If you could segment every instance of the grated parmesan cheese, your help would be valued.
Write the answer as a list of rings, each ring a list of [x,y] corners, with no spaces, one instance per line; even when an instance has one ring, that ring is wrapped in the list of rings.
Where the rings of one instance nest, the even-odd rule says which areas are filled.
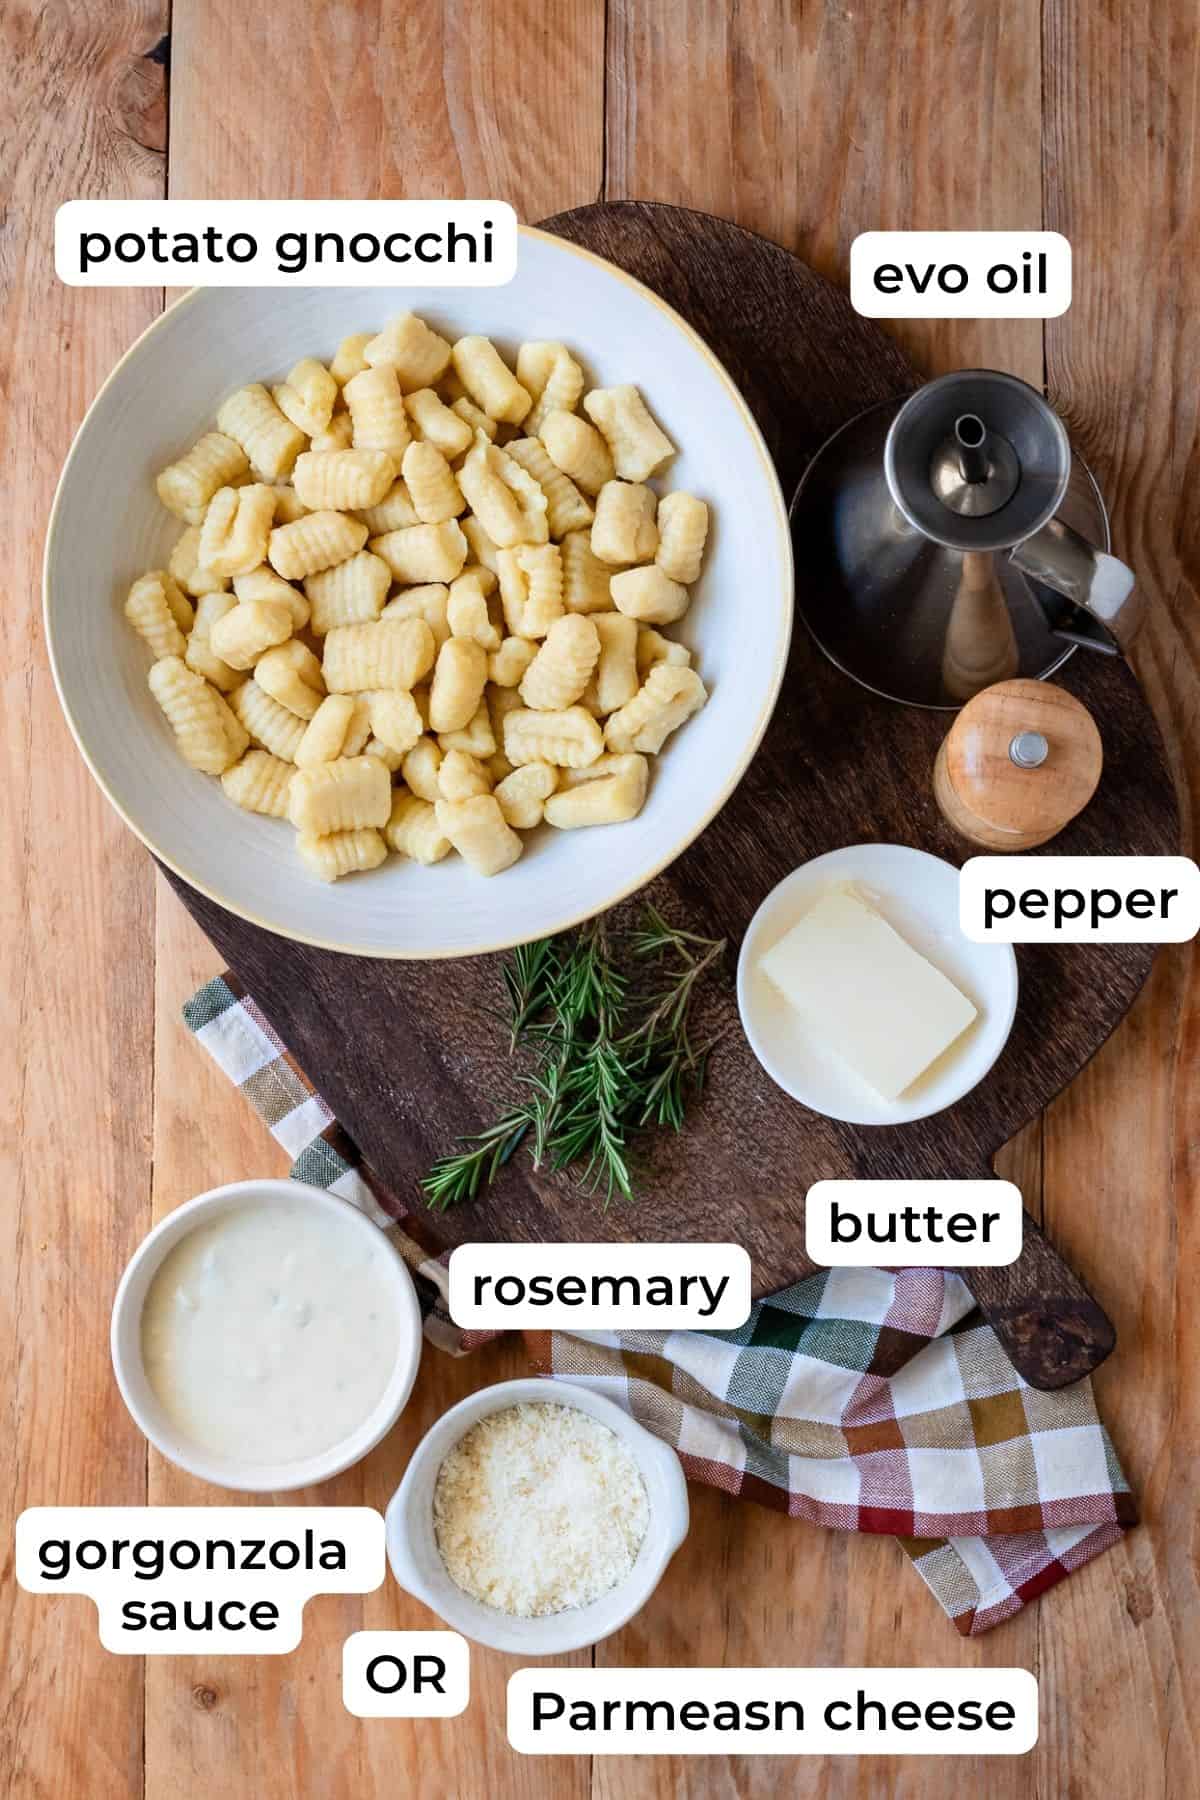
[[[523,1403],[495,1412],[478,1421],[449,1453],[439,1469],[432,1503],[438,1551],[453,1582],[473,1598],[511,1616],[537,1617],[587,1605],[619,1584],[631,1572],[649,1523],[649,1498],[635,1459],[614,1431],[578,1408],[556,1403]]]

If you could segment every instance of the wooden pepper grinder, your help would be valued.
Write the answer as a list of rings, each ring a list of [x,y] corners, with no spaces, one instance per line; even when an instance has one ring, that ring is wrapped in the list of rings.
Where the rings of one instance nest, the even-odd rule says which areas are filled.
[[[942,813],[956,830],[978,846],[995,851],[1018,852],[1049,841],[1088,804],[1099,782],[1103,758],[1100,734],[1086,707],[1064,689],[1039,680],[1011,679],[985,689],[964,705],[939,751],[934,768],[934,794]]]

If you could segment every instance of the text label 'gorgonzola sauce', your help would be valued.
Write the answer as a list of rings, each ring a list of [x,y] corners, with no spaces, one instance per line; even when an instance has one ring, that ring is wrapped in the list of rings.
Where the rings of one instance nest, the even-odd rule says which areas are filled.
[[[142,1314],[141,1352],[149,1385],[173,1428],[191,1443],[219,1456],[256,1465],[296,1461],[324,1453],[356,1431],[374,1411],[392,1377],[400,1345],[401,1321],[389,1248],[383,1239],[374,1244],[341,1220],[302,1204],[257,1206],[249,1202],[192,1231],[171,1249],[151,1282]]]

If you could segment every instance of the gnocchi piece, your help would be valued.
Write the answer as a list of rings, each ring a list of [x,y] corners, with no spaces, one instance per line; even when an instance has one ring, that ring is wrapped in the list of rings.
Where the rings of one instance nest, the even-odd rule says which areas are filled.
[[[464,459],[458,471],[459,486],[471,510],[497,549],[528,543],[545,543],[549,536],[546,497],[536,480],[497,446],[478,433],[474,447]],[[486,558],[480,554],[477,559],[486,563]]]
[[[658,663],[666,663],[676,666],[689,666],[691,661],[691,653],[684,644],[664,637],[651,627],[639,625],[636,657],[639,682],[644,681],[650,669]]]
[[[395,775],[400,770],[403,759],[402,754],[392,749],[375,736],[371,736],[364,747],[363,754],[375,757],[381,761],[391,775]]]
[[[396,464],[386,450],[352,448],[308,451],[298,457],[294,469],[295,492],[308,510],[349,511],[373,507],[379,504],[392,488],[396,475]]]
[[[598,495],[589,545],[595,557],[604,563],[617,566],[645,563],[652,559],[658,547],[658,529],[655,521],[657,496],[647,486],[617,480],[605,484]]]
[[[387,825],[391,813],[392,795],[389,772],[377,757],[355,756],[322,763],[296,770],[290,787],[289,818],[300,832],[318,836]]]
[[[485,696],[481,701],[465,726],[438,734],[438,744],[445,755],[457,749],[481,760],[490,758],[497,751],[497,742],[492,728],[490,710]]]
[[[278,574],[287,580],[298,580],[331,567],[356,554],[367,541],[367,526],[360,521],[333,510],[322,510],[309,513],[300,519],[272,530],[268,547],[269,561]]]
[[[498,586],[498,576],[496,572],[482,563],[466,563],[461,573],[461,577],[469,577],[477,580],[485,597],[489,599],[496,593]]]
[[[402,393],[394,368],[389,363],[368,368],[350,379],[342,390],[353,425],[353,446],[357,449],[373,449],[388,453],[398,468],[411,439]]]
[[[527,707],[558,714],[573,705],[585,692],[600,655],[600,639],[594,623],[586,615],[568,614],[561,617],[552,625],[520,684],[520,694]]]
[[[285,581],[267,563],[262,563],[257,568],[235,577],[233,584],[234,592],[239,602],[266,601],[285,606],[291,614],[294,631],[302,630],[309,622],[310,610],[308,601],[300,591]]]
[[[150,690],[172,729],[181,755],[191,767],[212,774],[221,774],[241,757],[248,745],[247,734],[220,693],[176,655],[155,661],[148,676]]]
[[[610,584],[613,604],[621,613],[634,620],[653,625],[671,624],[679,620],[687,610],[690,598],[687,588],[669,578],[657,563],[647,566],[630,569],[613,575]]]
[[[214,495],[220,488],[230,485],[249,470],[249,462],[245,452],[235,435],[217,431],[204,434],[181,458],[165,467],[156,478],[156,490],[162,503],[170,512],[196,526],[202,525],[205,510]]]
[[[289,474],[300,451],[305,448],[305,435],[280,410],[262,383],[252,383],[230,396],[219,409],[217,417],[218,430],[241,445],[254,470],[271,482],[280,480]]]
[[[364,621],[377,620],[381,614],[390,583],[390,572],[387,564],[378,556],[367,550],[361,550],[343,562],[307,577],[303,586],[311,609],[311,628],[316,635],[324,636],[336,627]]]
[[[644,755],[629,753],[602,756],[596,763],[583,770],[566,772],[558,791],[546,800],[544,815],[548,824],[560,829],[627,822],[640,812],[645,800],[648,782],[648,763]]]
[[[242,809],[283,820],[288,819],[288,801],[290,785],[294,772],[293,766],[260,749],[250,749],[237,764],[222,773],[221,784],[228,798]]]
[[[411,443],[404,454],[401,471],[418,518],[422,523],[437,524],[452,519],[465,510],[466,502],[454,474],[444,455],[429,441]]]
[[[203,677],[225,695],[246,680],[244,673],[234,669],[212,651],[210,637],[212,627],[238,604],[229,593],[213,593],[201,597],[197,605],[193,629],[189,636],[184,660],[189,668]]]
[[[518,687],[489,687],[485,694],[494,737],[502,746],[504,731],[504,721],[511,711],[524,709]],[[536,652],[536,644],[527,646]]]
[[[654,559],[669,580],[686,585],[695,582],[699,575],[709,527],[709,511],[706,503],[685,491],[673,491],[660,498],[657,513],[659,544]]]
[[[340,389],[354,376],[369,366],[364,353],[367,345],[371,343],[377,334],[371,332],[351,334],[342,340],[329,366],[330,372]]]
[[[462,395],[451,402],[450,410],[471,428],[473,436],[481,432],[489,441],[494,441],[498,433],[497,423],[478,407],[474,403],[469,397]]]
[[[498,575],[498,547],[488,535],[479,520],[473,514],[468,514],[461,519],[460,524],[468,543],[469,554],[476,562],[494,575]]]
[[[450,585],[447,604],[447,620],[452,636],[472,639],[486,651],[493,652],[500,648],[501,634],[498,628],[492,621],[483,584],[478,574],[464,572]]]
[[[434,804],[425,797],[400,791],[395,794],[386,834],[387,842],[393,850],[423,865],[433,865],[451,852],[451,843],[438,822]]]
[[[595,694],[597,709],[602,716],[616,711],[634,697],[640,685],[636,659],[639,629],[636,621],[618,612],[591,615],[591,622],[598,636],[599,656],[595,674]]]
[[[539,435],[552,462],[585,494],[595,497],[606,484],[615,478],[616,472],[612,455],[605,439],[595,427],[572,412],[559,410],[549,413],[541,424]]]
[[[511,635],[535,639],[544,637],[555,622],[563,616],[563,573],[561,552],[557,545],[548,544],[543,546],[523,546],[514,551],[501,551],[499,557],[500,594],[507,630]]]
[[[439,773],[444,753],[434,738],[422,736],[417,743],[403,758],[401,769],[404,781],[413,794],[430,803],[435,802],[440,796]]]
[[[288,608],[270,601],[241,602],[214,623],[209,632],[211,650],[234,670],[251,669],[266,651],[290,638],[294,627]]]
[[[272,485],[275,498],[274,524],[278,525],[292,522],[304,516],[310,509],[301,502],[293,487],[286,483],[277,483]]]
[[[538,646],[536,641],[515,636],[504,637],[498,649],[488,657],[488,680],[501,689],[514,690],[518,687],[526,671],[537,653]]]
[[[314,716],[326,695],[319,660],[306,645],[294,638],[262,654],[254,667],[254,679],[267,694],[298,717],[307,721]]]
[[[386,604],[381,615],[383,619],[398,618],[422,618],[432,631],[437,650],[451,634],[448,618],[448,587],[443,583],[428,583],[403,590]]]
[[[471,334],[461,338],[454,344],[452,354],[454,367],[469,396],[489,417],[498,422],[520,424],[530,410],[533,399],[504,362],[494,344],[485,336]]]
[[[568,532],[589,527],[594,517],[594,509],[569,477],[556,467],[537,437],[527,436],[513,440],[505,446],[505,454],[523,468],[537,482],[546,498],[548,528],[551,536],[557,540]]]
[[[421,523],[404,480],[397,478],[379,503],[371,507],[357,509],[360,518],[367,524],[371,536],[383,535],[397,529],[414,526]]]
[[[297,750],[306,730],[305,721],[274,700],[251,677],[230,694],[229,705],[249,738],[281,760],[290,763],[294,761]]]
[[[464,454],[475,440],[473,426],[443,402],[432,387],[425,387],[406,395],[405,402],[414,436],[432,445],[448,460]]]
[[[532,761],[513,770],[496,784],[494,792],[506,822],[515,829],[532,829],[542,822],[545,802],[557,787],[560,771],[548,763]]]
[[[607,441],[618,477],[634,483],[644,482],[676,454],[675,446],[653,419],[637,387],[631,383],[607,389],[593,389],[583,400],[584,410]]]
[[[156,661],[168,657],[183,658],[186,651],[186,634],[194,624],[193,609],[172,576],[165,571],[157,570],[145,574],[132,584],[124,607],[125,617],[149,646]]]
[[[193,597],[199,598],[208,593],[222,591],[228,587],[228,578],[217,575],[200,564],[198,555],[201,532],[200,526],[188,526],[174,546],[168,560],[168,572],[175,582]]]
[[[371,729],[377,739],[388,749],[402,756],[414,748],[423,736],[423,721],[410,692],[398,691],[379,691],[371,695],[368,705]]]
[[[481,794],[461,800],[439,800],[435,805],[436,824],[474,873],[487,877],[494,876],[513,864],[522,854],[523,842],[506,822],[498,802],[492,794]]]
[[[284,382],[272,390],[273,399],[280,412],[307,437],[314,439],[328,428],[339,393],[338,383],[328,369],[314,357],[304,357],[294,365]]]
[[[524,420],[525,429],[531,435],[537,435],[549,414],[558,410],[573,413],[578,404],[584,388],[584,374],[580,365],[560,341],[532,341],[520,345],[516,366],[517,379],[532,396],[534,404]]]
[[[592,551],[590,533],[581,530],[567,533],[561,544],[563,575],[563,601],[566,611],[585,614],[611,610],[612,603],[609,585],[612,573],[611,567],[601,561]]]
[[[597,721],[581,707],[575,706],[558,713],[551,713],[522,708],[511,710],[504,719],[504,752],[515,768],[536,761],[544,761],[559,767],[578,768],[587,766],[599,758],[604,746],[604,739]]]
[[[297,839],[297,849],[306,866],[321,880],[332,883],[348,874],[375,869],[387,858],[387,847],[379,831],[368,827],[323,836],[301,833]]]
[[[296,747],[294,759],[298,767],[307,768],[360,754],[365,747],[370,731],[368,701],[361,696],[338,694],[329,696],[321,702]]]
[[[445,753],[438,775],[439,797],[450,800],[463,800],[477,794],[490,793],[493,785],[491,778],[479,759],[464,750],[453,749]]]
[[[432,386],[445,372],[450,363],[452,346],[415,313],[406,312],[393,319],[382,331],[367,342],[362,351],[368,366],[391,366],[405,393]]]
[[[319,453],[347,450],[353,447],[353,421],[348,411],[341,411],[334,414],[325,430],[313,436],[310,445],[310,452]]]
[[[437,734],[462,730],[469,724],[482,699],[487,678],[487,654],[480,645],[469,639],[451,636],[438,651],[430,697],[430,727]]]
[[[466,561],[468,549],[467,541],[456,520],[450,519],[442,522],[420,524],[391,531],[370,540],[371,550],[387,564],[394,579],[402,583],[424,584],[448,582],[460,573]]]
[[[218,490],[209,505],[201,532],[198,554],[201,563],[217,575],[230,577],[246,573],[260,565],[265,558],[275,511],[275,491],[268,485],[256,483],[239,488],[226,487]]]
[[[433,635],[426,621],[417,618],[391,619],[335,627],[325,639],[323,672],[330,693],[400,689],[411,691],[434,664],[435,650]]]
[[[669,734],[706,703],[707,692],[699,676],[689,667],[658,663],[649,672],[643,685],[633,699],[609,718],[604,729],[605,748],[619,754],[634,751],[656,755]]]

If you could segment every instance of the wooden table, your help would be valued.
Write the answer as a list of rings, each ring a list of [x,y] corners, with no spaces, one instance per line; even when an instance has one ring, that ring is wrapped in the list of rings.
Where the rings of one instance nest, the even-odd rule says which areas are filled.
[[[1056,227],[1074,244],[1077,295],[1068,315],[1048,323],[967,322],[897,327],[908,349],[929,371],[983,363],[1044,383],[1108,489],[1118,551],[1135,565],[1153,607],[1136,663],[1170,743],[1190,833],[1200,804],[1200,628],[1195,587],[1200,317],[1200,54],[1187,1],[895,0],[890,7],[634,0],[388,5],[162,0],[15,1],[1,22],[6,326],[0,357],[0,478],[9,537],[3,604],[3,883],[0,982],[10,1053],[3,1066],[6,1511],[37,1503],[208,1502],[214,1495],[148,1453],[117,1398],[107,1356],[107,1313],[120,1267],[151,1221],[200,1187],[285,1166],[265,1132],[184,1035],[178,1005],[217,961],[92,785],[59,717],[40,637],[39,565],[47,506],[74,427],[114,360],[161,307],[160,292],[59,288],[50,254],[54,207],[70,197],[501,195],[529,220],[600,196],[663,198],[722,213],[767,233],[842,280],[853,235],[872,227]],[[1031,1204],[1115,1317],[1122,1347],[1099,1381],[1105,1412],[1144,1509],[1144,1528],[1006,1627],[978,1642],[959,1641],[889,1541],[839,1537],[695,1490],[692,1536],[645,1615],[594,1653],[603,1663],[1023,1665],[1041,1679],[1042,1740],[1030,1757],[988,1763],[989,1800],[1200,1793],[1200,1744],[1187,1696],[1200,1646],[1200,1595],[1194,1543],[1200,1414],[1194,1263],[1199,1245],[1200,983],[1191,950],[1171,949],[1117,1038],[1006,1159]],[[475,1652],[469,1713],[448,1723],[355,1722],[340,1706],[339,1643],[352,1629],[429,1623],[390,1583],[364,1601],[326,1597],[309,1604],[303,1648],[283,1659],[114,1659],[99,1648],[92,1604],[21,1595],[6,1559],[0,1618],[7,1689],[0,1760],[15,1795],[53,1797],[514,1796],[959,1795],[960,1760],[522,1759],[506,1748],[502,1708],[511,1659]],[[473,1386],[519,1372],[522,1353],[510,1343],[460,1363],[429,1354],[412,1408],[384,1448],[320,1497],[383,1505],[419,1432]]]

